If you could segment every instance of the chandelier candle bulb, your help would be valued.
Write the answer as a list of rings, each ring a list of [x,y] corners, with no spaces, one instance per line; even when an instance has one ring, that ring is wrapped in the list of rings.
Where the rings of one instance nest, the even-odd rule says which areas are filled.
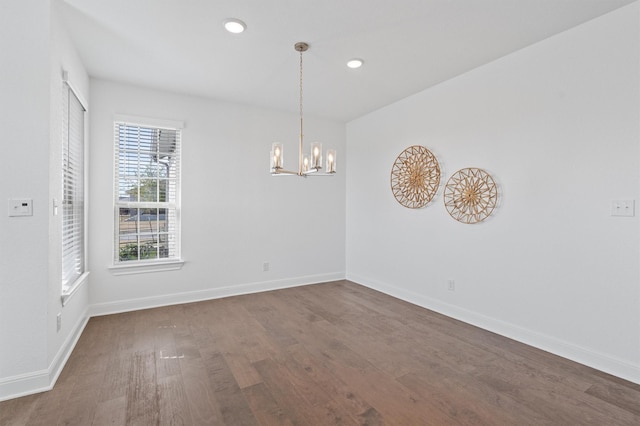
[[[310,158],[309,154],[305,154],[303,157],[303,165],[302,169],[303,173],[308,172],[309,170]]]
[[[336,151],[332,149],[331,150],[327,150],[326,169],[327,173],[335,173],[335,171]]]
[[[322,158],[322,144],[317,142],[311,143],[312,159],[313,168],[317,170],[321,168]]]
[[[271,167],[272,171],[274,170],[281,169],[283,164],[283,151],[282,144],[280,143],[274,143],[273,142],[271,156],[272,154],[272,163]]]

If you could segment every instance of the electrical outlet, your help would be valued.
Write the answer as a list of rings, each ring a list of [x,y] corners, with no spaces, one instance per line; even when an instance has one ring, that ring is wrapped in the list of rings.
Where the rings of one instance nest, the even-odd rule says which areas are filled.
[[[266,262],[263,262],[263,272],[266,272],[270,270],[270,263],[268,261],[264,261]]]
[[[57,316],[57,321],[56,323],[57,327],[57,331],[58,333],[61,329],[62,323],[61,325],[62,321],[61,313],[58,313]]]
[[[611,216],[622,216],[633,217],[635,214],[635,200],[632,199],[628,200],[613,200],[611,204]]]
[[[455,291],[455,281],[453,280],[448,280],[447,283],[447,287],[449,291]]]

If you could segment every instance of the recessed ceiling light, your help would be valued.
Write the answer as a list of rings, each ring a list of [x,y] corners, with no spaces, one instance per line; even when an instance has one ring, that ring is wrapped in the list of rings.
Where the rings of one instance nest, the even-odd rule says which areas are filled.
[[[223,21],[224,26],[227,31],[231,33],[238,34],[243,32],[246,28],[246,24],[242,21],[238,19],[232,18],[230,18]]]
[[[353,58],[348,61],[347,64],[348,67],[354,69],[359,68],[363,65],[364,61],[361,59],[357,58]]]

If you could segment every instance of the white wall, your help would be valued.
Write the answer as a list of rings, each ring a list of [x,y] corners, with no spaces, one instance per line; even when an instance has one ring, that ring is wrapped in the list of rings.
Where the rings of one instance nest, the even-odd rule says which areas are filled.
[[[91,296],[95,314],[105,313],[261,290],[345,278],[345,240],[345,124],[305,118],[305,138],[322,141],[325,148],[335,147],[342,157],[338,167],[343,167],[336,176],[324,178],[274,177],[269,176],[269,153],[273,140],[285,143],[285,166],[295,167],[297,160],[298,121],[296,115],[150,90],[99,80],[91,80],[91,176],[90,243],[92,279]],[[114,276],[108,268],[113,264],[113,118],[118,114],[184,121],[182,163],[182,254],[186,262],[182,270],[122,276]],[[263,261],[270,261],[271,271],[263,272]]]
[[[0,216],[0,360],[0,400],[48,388],[53,384],[85,318],[88,304],[88,292],[80,293],[63,310],[60,300],[61,287],[60,268],[60,217],[53,217],[50,208],[52,195],[61,192],[60,166],[61,122],[61,67],[65,67],[78,77],[78,86],[88,92],[87,76],[56,17],[50,0],[29,0],[4,4],[0,18],[0,49],[3,53],[0,62],[0,123],[3,133],[4,166],[0,170],[0,201],[3,205]],[[8,198],[28,198],[33,200],[33,217],[6,217]],[[56,313],[63,313],[63,328],[56,332]]]
[[[47,306],[48,258],[47,234],[48,230],[49,101],[49,6],[41,1],[32,0],[23,2],[10,2],[0,15],[0,27],[2,31],[0,46],[2,52],[0,88],[0,124],[3,131],[3,150],[8,161],[0,169],[0,225],[2,240],[0,247],[0,348],[0,379],[46,368],[47,354],[46,348],[47,340],[46,320]],[[21,197],[33,199],[34,216],[17,218],[7,217],[7,199]]]
[[[640,383],[640,260],[638,218],[610,217],[612,199],[635,199],[640,213],[639,185],[639,87],[639,21],[638,2],[539,43],[347,124],[349,167],[347,181],[347,278]],[[425,145],[437,155],[443,169],[443,184],[458,168],[481,167],[493,174],[500,187],[500,204],[494,215],[482,224],[466,225],[453,221],[443,206],[442,187],[434,201],[422,210],[409,210],[396,202],[390,190],[390,169],[400,151],[413,144]],[[447,280],[455,280],[456,292],[447,291]]]

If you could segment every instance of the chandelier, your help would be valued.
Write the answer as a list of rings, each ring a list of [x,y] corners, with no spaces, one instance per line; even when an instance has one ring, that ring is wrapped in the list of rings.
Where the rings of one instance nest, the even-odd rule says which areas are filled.
[[[294,175],[306,177],[310,175],[315,176],[330,176],[336,173],[336,151],[332,149],[327,150],[326,157],[326,162],[324,172],[322,166],[322,144],[317,142],[311,143],[310,154],[303,154],[303,65],[302,53],[309,49],[309,45],[303,42],[299,42],[294,45],[295,50],[299,53],[300,57],[299,62],[300,75],[299,80],[299,117],[300,122],[298,171],[292,171],[284,169],[283,164],[283,147],[282,143],[276,142],[272,144],[270,160],[270,169],[272,175]]]

